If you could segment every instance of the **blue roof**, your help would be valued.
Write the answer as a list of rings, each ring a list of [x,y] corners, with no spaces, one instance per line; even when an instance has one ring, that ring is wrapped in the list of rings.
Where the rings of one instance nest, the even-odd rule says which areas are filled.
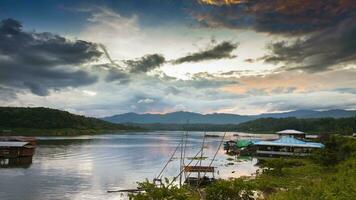
[[[311,142],[307,142],[293,138],[293,137],[286,136],[282,136],[282,137],[276,140],[272,141],[257,141],[253,142],[254,145],[267,146],[283,146],[300,147],[319,148],[323,148],[324,146],[323,144],[319,143]]]

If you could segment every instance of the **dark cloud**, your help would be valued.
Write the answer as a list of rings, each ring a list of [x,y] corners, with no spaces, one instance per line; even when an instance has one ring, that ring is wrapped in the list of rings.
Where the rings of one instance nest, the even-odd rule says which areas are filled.
[[[238,46],[238,44],[227,41],[225,41],[213,47],[206,50],[200,52],[194,53],[188,55],[177,59],[172,62],[175,64],[180,64],[186,62],[198,62],[208,60],[218,59],[227,58],[232,58],[237,57],[232,55],[231,56],[232,51],[236,49]]]
[[[105,81],[108,82],[113,82],[117,81],[121,84],[125,84],[130,82],[132,78],[135,74],[140,74],[148,72],[159,67],[165,62],[165,58],[161,55],[157,54],[146,55],[140,58],[133,60],[124,60],[123,62],[126,67],[123,67],[119,65],[114,61],[111,58],[108,51],[106,50],[105,46],[101,45],[100,45],[104,52],[110,63],[96,65],[96,67],[103,69],[105,69],[107,73],[106,74]]]
[[[128,60],[124,61],[127,66],[128,66],[131,73],[143,73],[148,72],[154,69],[159,67],[165,62],[165,58],[162,55],[158,54],[149,54],[151,55],[147,55],[135,60]]]
[[[122,70],[116,68],[112,68],[108,70],[108,73],[105,79],[106,83],[107,82],[119,81],[121,85],[122,84],[125,84],[129,82],[130,82],[130,74]]]
[[[89,62],[94,61],[102,55],[96,44],[80,40],[70,41],[63,37],[50,33],[46,33],[27,32],[23,30],[20,22],[12,19],[7,19],[0,22],[0,85],[25,89],[29,89],[32,93],[43,96],[48,94],[50,89],[59,89],[67,87],[74,87],[86,85],[96,82],[97,77],[91,75],[87,72],[77,67]]]
[[[116,65],[116,64],[112,59],[105,45],[101,44],[99,44],[99,46],[103,51],[105,56],[109,61],[112,65]]]
[[[14,99],[17,97],[16,92],[16,91],[10,88],[8,88],[0,86],[0,100],[6,101]]]
[[[298,69],[315,72],[328,70],[333,67],[352,63],[356,63],[356,17],[343,22],[336,27],[329,28],[317,33],[313,34],[305,39],[300,39],[294,42],[283,41],[274,43],[269,46],[271,54],[264,57],[265,62],[274,63],[282,63],[286,65],[282,70]]]
[[[238,84],[239,83],[236,78],[226,78],[207,73],[208,72],[200,72],[202,73],[197,73],[192,76],[191,79],[187,80],[181,80],[181,83],[182,81],[183,85],[188,86],[195,88],[201,89],[204,88],[218,88],[230,85]],[[178,86],[180,81],[177,81]]]
[[[248,63],[254,63],[255,61],[255,59],[250,58],[243,60]]]
[[[196,11],[192,12],[195,17],[202,25],[210,27],[245,28],[252,28],[258,31],[271,33],[294,34],[310,32],[321,30],[325,28],[330,27],[354,15],[356,7],[354,0],[273,0],[245,0],[241,1],[233,0],[199,0],[204,6]]]

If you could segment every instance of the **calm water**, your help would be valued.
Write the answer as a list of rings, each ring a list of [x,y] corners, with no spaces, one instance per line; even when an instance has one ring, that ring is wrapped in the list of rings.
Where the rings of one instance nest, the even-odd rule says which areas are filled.
[[[130,133],[122,135],[111,135],[68,137],[41,137],[31,165],[23,167],[0,168],[0,200],[8,200],[67,199],[104,199],[108,200],[115,199],[126,199],[122,195],[115,193],[107,193],[107,190],[135,188],[137,181],[141,181],[147,178],[151,180],[157,175],[181,140],[181,132],[155,132],[151,133]],[[228,161],[228,157],[221,148],[213,165],[217,167],[218,173],[216,177],[226,178],[253,174],[257,170],[256,159],[251,159]],[[201,148],[203,133],[197,132],[190,132],[187,144],[187,157],[192,156]],[[219,145],[221,138],[207,138],[204,155],[211,159]],[[165,177],[173,177],[179,173],[179,159],[175,158],[169,165],[164,174]],[[206,164],[210,163],[209,159],[202,162]],[[235,165],[228,165],[231,161]],[[228,137],[233,137],[230,133]]]

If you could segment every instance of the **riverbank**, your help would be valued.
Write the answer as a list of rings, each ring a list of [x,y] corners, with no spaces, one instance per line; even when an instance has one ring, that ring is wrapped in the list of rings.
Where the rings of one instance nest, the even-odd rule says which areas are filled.
[[[186,187],[179,188],[175,186],[156,188],[153,184],[146,182],[140,184],[140,187],[146,190],[146,193],[131,196],[132,200],[165,199],[185,199],[196,200],[201,199],[201,194],[203,194],[203,199],[210,200],[243,199],[254,199],[258,198],[263,199],[281,200],[288,199],[292,200],[307,199],[353,199],[356,195],[356,140],[352,138],[348,138],[340,136],[333,136],[322,141],[326,146],[324,149],[317,152],[308,158],[288,158],[260,159],[258,165],[262,168],[254,178],[249,177],[245,177],[227,180],[219,180],[212,184],[200,190]]]

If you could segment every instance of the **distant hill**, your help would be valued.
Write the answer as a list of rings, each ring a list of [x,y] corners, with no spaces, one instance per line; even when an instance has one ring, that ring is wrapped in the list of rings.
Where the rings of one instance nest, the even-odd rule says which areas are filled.
[[[282,130],[289,129],[293,129],[310,133],[334,133],[346,135],[350,135],[356,131],[356,117],[340,118],[301,118],[289,117],[287,118],[262,118],[251,121],[245,122],[240,124],[235,127],[237,131],[243,132],[247,132],[274,133]]]
[[[267,113],[259,115],[256,115],[257,118],[285,118],[289,117],[304,118],[328,118],[326,117],[335,118],[340,118],[351,117],[356,116],[356,110],[347,110],[335,109],[333,110],[320,111],[308,110],[298,110],[289,112],[277,113]]]
[[[250,117],[231,114],[218,114],[218,113],[203,115],[198,113],[188,112],[184,112],[175,112],[164,114],[146,114],[128,113],[102,118],[103,120],[114,123],[136,123],[149,124],[153,123],[174,124],[199,123],[210,124],[223,124],[232,123],[232,124],[244,122],[249,120]]]
[[[103,118],[102,119],[109,122],[116,123],[127,123],[150,124],[158,123],[163,124],[185,124],[188,122],[192,124],[238,124],[249,121],[261,118],[285,118],[289,117],[304,118],[324,118],[329,117],[334,118],[351,117],[356,116],[356,110],[332,110],[324,111],[302,110],[295,111],[278,113],[268,113],[257,115],[244,115],[228,114],[220,113],[206,114],[202,114],[190,112],[175,112],[164,114],[145,114],[129,113],[121,114]]]
[[[97,132],[105,130],[128,130],[135,129],[135,127],[107,122],[99,119],[77,115],[64,111],[53,109],[39,107],[37,108],[11,107],[0,107],[0,135],[8,134],[19,134],[26,135],[30,134],[41,135],[73,135],[97,133]]]
[[[302,118],[288,117],[286,118],[261,118],[254,120],[237,124],[162,124],[158,123],[150,124],[131,124],[133,125],[141,127],[148,130],[177,131],[216,131],[223,132],[228,131],[239,132],[262,133],[275,133],[282,130],[289,129],[294,129],[302,131],[309,133],[322,133],[326,134],[328,133],[350,135],[356,131],[356,117],[340,118]]]

